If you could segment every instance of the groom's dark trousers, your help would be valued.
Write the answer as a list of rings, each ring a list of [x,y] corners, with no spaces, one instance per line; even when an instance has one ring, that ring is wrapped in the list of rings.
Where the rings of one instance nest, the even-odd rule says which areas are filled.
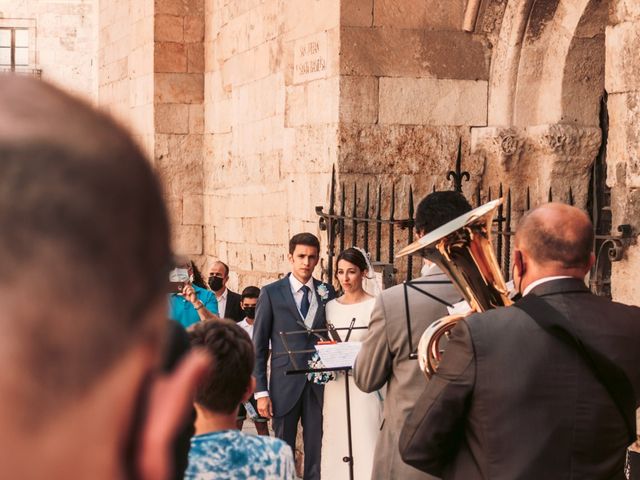
[[[302,420],[305,458],[304,467],[304,480],[320,480],[320,471],[322,436],[322,415],[324,386],[309,382],[304,374],[286,375],[287,370],[307,368],[311,353],[295,354],[296,365],[292,364],[290,356],[286,352],[280,332],[289,332],[287,339],[289,351],[312,351],[318,339],[315,335],[304,332],[306,328],[292,293],[289,277],[285,277],[262,288],[257,307],[253,338],[256,351],[256,363],[254,373],[257,385],[256,392],[268,392],[273,406],[273,423],[276,436],[287,442],[295,453],[295,443],[298,421]],[[325,318],[324,303],[335,296],[333,289],[327,285],[329,293],[327,298],[321,299],[318,293],[318,286],[322,283],[314,279],[314,291],[318,307],[311,323],[313,329],[325,328],[326,324]],[[270,342],[272,350],[270,379],[267,379],[266,369]],[[301,330],[302,334],[290,334]]]
[[[301,419],[303,429],[304,453],[304,478],[320,479],[320,471],[322,436],[323,420],[322,409],[323,387],[307,382],[301,396],[289,413],[280,417],[273,417],[273,426],[276,436],[289,444],[295,453],[298,419]]]

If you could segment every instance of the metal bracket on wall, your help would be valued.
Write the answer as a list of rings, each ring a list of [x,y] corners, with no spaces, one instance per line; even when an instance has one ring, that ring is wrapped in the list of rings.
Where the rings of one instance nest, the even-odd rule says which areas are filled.
[[[589,283],[593,292],[598,295],[604,294],[606,288],[610,282],[610,272],[604,270],[610,268],[610,264],[614,262],[621,261],[627,248],[633,243],[634,237],[632,226],[628,224],[623,224],[618,226],[619,235],[609,236],[596,236],[596,241],[601,240],[602,242],[596,254],[596,260],[592,271],[592,275]]]

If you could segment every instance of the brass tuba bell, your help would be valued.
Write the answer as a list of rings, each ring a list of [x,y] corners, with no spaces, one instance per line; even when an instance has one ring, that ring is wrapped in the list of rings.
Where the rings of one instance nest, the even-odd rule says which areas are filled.
[[[449,333],[457,323],[472,313],[512,304],[507,287],[502,275],[491,244],[491,225],[495,212],[502,202],[502,198],[487,203],[459,217],[436,229],[400,251],[396,257],[417,253],[438,265],[451,280],[471,307],[471,311],[463,315],[459,314],[442,317],[430,325],[423,334],[418,345],[418,358],[421,368],[428,378],[434,374],[441,359],[443,347],[440,343]]]

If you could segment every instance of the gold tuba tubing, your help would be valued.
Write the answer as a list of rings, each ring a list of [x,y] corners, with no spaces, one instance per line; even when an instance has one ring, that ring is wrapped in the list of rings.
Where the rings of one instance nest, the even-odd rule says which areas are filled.
[[[439,364],[444,347],[441,343],[457,323],[472,313],[512,304],[509,293],[491,244],[491,224],[494,216],[503,199],[497,199],[481,206],[436,229],[400,251],[397,257],[418,253],[438,265],[451,280],[471,307],[471,311],[463,315],[451,315],[440,318],[430,325],[423,334],[418,345],[418,358],[420,367],[428,378],[434,374]]]

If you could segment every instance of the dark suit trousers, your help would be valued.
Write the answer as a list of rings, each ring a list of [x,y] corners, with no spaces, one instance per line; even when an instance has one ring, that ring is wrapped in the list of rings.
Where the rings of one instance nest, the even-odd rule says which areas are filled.
[[[304,480],[320,480],[320,472],[323,422],[322,409],[322,403],[316,391],[319,387],[307,382],[300,397],[292,409],[285,416],[273,418],[273,425],[276,436],[289,444],[295,455],[295,447],[298,422],[302,420],[304,447]]]

